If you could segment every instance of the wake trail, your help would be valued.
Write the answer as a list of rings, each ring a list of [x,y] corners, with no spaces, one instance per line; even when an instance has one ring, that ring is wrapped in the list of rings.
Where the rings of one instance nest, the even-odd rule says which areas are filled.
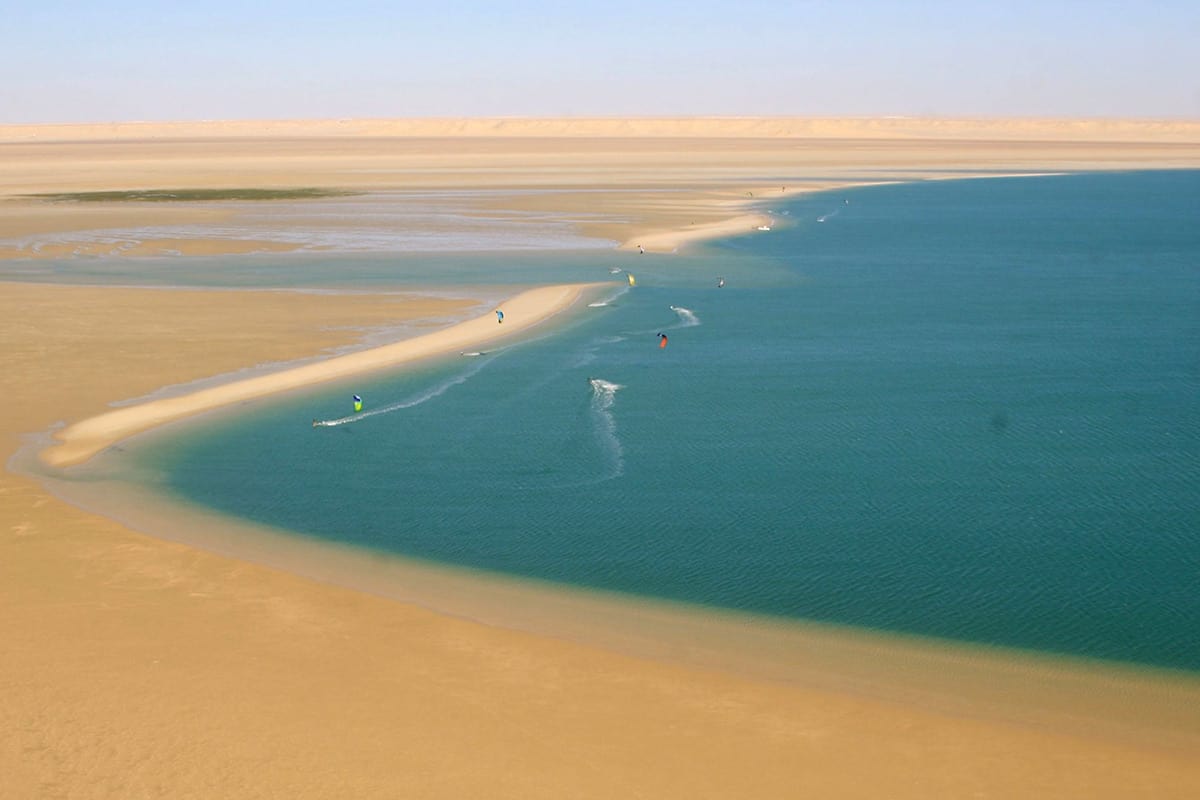
[[[585,483],[596,484],[619,477],[624,473],[623,447],[617,433],[616,421],[612,410],[616,397],[616,393],[624,386],[599,378],[588,378],[593,391],[590,407],[594,435],[606,463],[603,472],[597,477]]]
[[[815,219],[819,223],[823,223],[837,216],[845,206],[849,204],[849,200],[847,199],[843,201],[843,205],[839,207],[831,212],[819,216]]]
[[[666,331],[698,326],[702,324],[701,318],[692,310],[679,306],[672,305],[668,307],[676,314],[677,318],[675,324],[633,331],[625,331],[602,340],[600,344],[611,344],[625,341],[631,338],[638,338]]]
[[[701,324],[700,320],[692,310],[679,306],[671,305],[670,309],[675,312],[679,320],[678,324],[671,327],[676,328],[694,327]]]
[[[333,427],[360,422],[369,418],[414,407],[440,396],[452,388],[465,382],[482,370],[495,358],[482,358],[474,362],[470,368],[404,400],[399,401],[377,408],[330,420],[313,420],[313,427]]]
[[[616,305],[615,301],[629,291],[631,287],[626,285],[619,288],[605,296],[603,299],[588,304],[588,308],[598,308],[611,307]]]

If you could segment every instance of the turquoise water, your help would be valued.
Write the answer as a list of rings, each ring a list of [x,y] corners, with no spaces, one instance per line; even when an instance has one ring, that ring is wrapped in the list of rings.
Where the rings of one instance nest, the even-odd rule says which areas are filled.
[[[614,264],[636,271],[637,288],[614,287],[611,305],[585,309],[523,344],[293,397],[150,444],[139,457],[165,471],[162,488],[230,514],[367,548],[549,580],[789,617],[1189,669],[1200,665],[1200,172],[1170,172],[952,181],[868,188],[784,202],[772,232],[732,239],[685,258],[589,253],[454,258],[358,259],[317,262],[299,279],[291,261],[255,261],[285,266],[290,281],[367,286],[445,274],[449,283],[609,279]],[[309,420],[343,417],[352,391],[376,414],[334,427],[312,428]]]

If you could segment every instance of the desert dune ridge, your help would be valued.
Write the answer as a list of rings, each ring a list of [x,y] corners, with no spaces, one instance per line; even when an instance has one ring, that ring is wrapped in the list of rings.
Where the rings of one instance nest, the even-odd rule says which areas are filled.
[[[155,121],[0,125],[0,142],[29,141],[78,141],[123,139],[241,137],[276,139],[294,137],[423,137],[449,138],[470,137],[730,137],[734,138],[783,137],[807,138],[958,139],[1052,141],[1200,141],[1200,120],[1187,119],[923,117],[915,116],[862,117],[789,117],[717,116],[709,117],[653,117],[631,118],[581,117],[549,118],[526,117],[346,119]]]

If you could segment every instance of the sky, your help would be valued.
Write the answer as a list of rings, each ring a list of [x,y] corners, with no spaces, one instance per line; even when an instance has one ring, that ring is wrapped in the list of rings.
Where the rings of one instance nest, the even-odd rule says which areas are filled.
[[[1200,0],[991,2],[807,0],[630,0],[442,1],[318,0],[174,0],[0,0],[0,124],[150,120],[548,116],[978,116],[1200,118]]]

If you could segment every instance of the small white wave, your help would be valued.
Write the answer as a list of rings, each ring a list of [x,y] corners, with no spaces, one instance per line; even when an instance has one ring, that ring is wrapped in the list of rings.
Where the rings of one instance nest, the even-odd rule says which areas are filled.
[[[699,325],[700,321],[696,315],[692,310],[679,306],[671,305],[670,309],[676,313],[679,318],[682,327],[691,327]]]
[[[624,387],[621,385],[597,378],[589,378],[589,382],[598,397],[604,396],[610,404],[613,396],[616,392]]]

